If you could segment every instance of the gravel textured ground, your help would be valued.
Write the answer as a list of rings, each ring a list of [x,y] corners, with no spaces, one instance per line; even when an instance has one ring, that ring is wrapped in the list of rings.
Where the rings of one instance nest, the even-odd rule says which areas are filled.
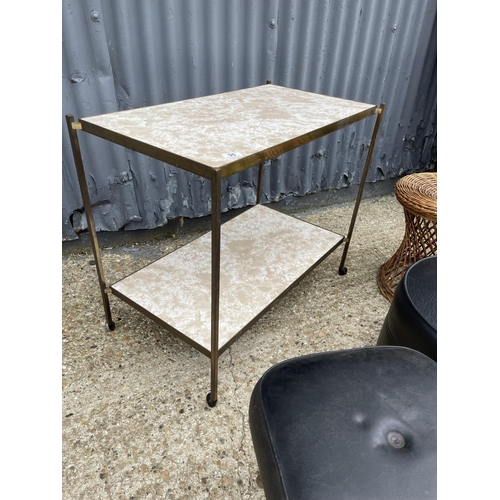
[[[396,250],[404,234],[404,211],[391,194],[364,200],[361,205],[347,260],[348,275],[338,276],[338,268],[342,249],[337,250],[282,299],[220,357],[219,400],[215,408],[208,407],[204,399],[210,388],[210,360],[121,301],[111,295],[111,308],[117,327],[112,333],[105,328],[104,316],[92,252],[82,250],[62,254],[62,355],[62,483],[64,499],[111,499],[115,500],[162,499],[265,499],[257,480],[258,470],[248,425],[248,408],[251,392],[261,375],[275,363],[301,354],[374,345],[390,304],[380,293],[376,284],[376,271]],[[200,235],[198,230],[149,241],[102,248],[106,279],[112,283]],[[294,215],[321,226],[346,235],[354,203],[350,202]]]

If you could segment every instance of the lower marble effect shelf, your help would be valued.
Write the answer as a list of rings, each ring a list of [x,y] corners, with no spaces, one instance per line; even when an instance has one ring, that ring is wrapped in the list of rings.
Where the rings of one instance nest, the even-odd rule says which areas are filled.
[[[219,353],[226,349],[244,330],[264,313],[282,294],[343,242],[342,236],[261,205],[257,205],[221,226],[221,258],[219,324]],[[209,232],[111,286],[112,293],[176,334],[209,357],[211,350],[211,233]]]

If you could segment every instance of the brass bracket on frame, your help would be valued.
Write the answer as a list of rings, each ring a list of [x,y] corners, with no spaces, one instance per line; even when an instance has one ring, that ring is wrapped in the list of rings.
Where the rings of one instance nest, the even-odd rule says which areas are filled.
[[[382,114],[383,109],[381,108],[376,108],[375,113],[378,114]]]
[[[82,127],[81,123],[77,122],[72,122],[71,125],[72,129],[75,130],[81,130],[82,128]]]

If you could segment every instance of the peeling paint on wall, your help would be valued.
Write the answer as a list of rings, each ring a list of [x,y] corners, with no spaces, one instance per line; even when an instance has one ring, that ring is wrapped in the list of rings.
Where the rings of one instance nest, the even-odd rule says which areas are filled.
[[[379,182],[407,173],[433,168],[436,158],[436,0],[408,1],[388,0],[384,2],[329,0],[302,2],[286,0],[213,0],[170,0],[149,2],[65,0],[63,7],[63,114],[70,113],[76,118],[157,104],[260,85],[269,80],[276,84],[374,104],[387,103],[367,182]],[[161,227],[174,218],[203,216],[210,213],[210,183],[206,180],[84,133],[78,133],[98,232]],[[373,119],[368,119],[267,162],[264,169],[262,202],[275,202],[291,195],[300,196],[324,190],[335,190],[359,184],[373,128]],[[62,240],[77,239],[86,223],[68,136],[63,115],[63,175]],[[253,168],[224,180],[222,206],[225,211],[255,203],[258,168]]]

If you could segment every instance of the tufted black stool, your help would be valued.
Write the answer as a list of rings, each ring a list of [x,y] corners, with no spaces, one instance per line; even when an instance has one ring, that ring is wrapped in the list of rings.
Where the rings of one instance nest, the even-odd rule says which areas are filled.
[[[392,302],[378,338],[377,345],[395,345],[408,347],[419,351],[437,362],[437,256],[431,256],[418,261],[409,267],[395,291]]]
[[[249,424],[262,482],[267,500],[284,499],[374,500],[435,499],[437,494],[436,435],[436,363],[417,351],[397,346],[375,346],[363,348],[307,355],[282,362],[270,368],[261,378],[253,390],[249,411]]]

